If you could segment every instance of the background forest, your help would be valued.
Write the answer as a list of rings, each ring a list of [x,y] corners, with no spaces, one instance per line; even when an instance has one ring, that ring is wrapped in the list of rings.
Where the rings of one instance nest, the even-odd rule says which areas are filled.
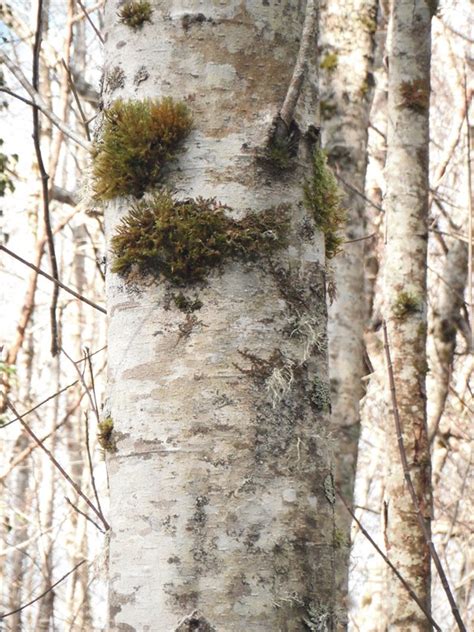
[[[23,0],[0,3],[0,304],[0,418],[1,612],[10,614],[0,621],[0,630],[11,632],[104,630],[107,618],[107,567],[105,550],[109,505],[106,459],[114,448],[109,419],[102,409],[106,380],[105,276],[109,262],[106,252],[103,211],[92,192],[89,145],[100,128],[102,113],[113,92],[121,96],[125,77],[120,65],[103,60],[105,0],[43,0],[42,42],[38,38],[38,3]],[[433,496],[432,534],[438,555],[466,630],[474,619],[473,500],[472,496],[474,384],[472,266],[472,54],[474,14],[472,0],[442,0],[431,19],[431,93],[410,92],[412,110],[429,107],[429,207],[426,261],[402,247],[387,249],[386,201],[391,182],[399,178],[396,162],[387,162],[387,143],[390,111],[388,77],[391,48],[388,0],[321,1],[319,35],[315,57],[319,78],[319,113],[322,144],[338,183],[347,217],[341,252],[327,261],[328,340],[319,341],[329,356],[332,418],[331,441],[335,455],[337,488],[351,510],[337,500],[335,532],[340,629],[368,632],[432,628],[389,627],[388,593],[407,593],[372,542],[391,558],[392,539],[403,541],[404,532],[393,533],[387,519],[392,463],[399,464],[383,333],[389,268],[426,267],[427,287],[423,348],[413,350],[419,357],[418,372],[426,377],[426,407],[431,475],[422,492]],[[443,632],[460,629],[438,574],[432,567],[432,618]],[[397,319],[422,310],[409,289],[398,292]],[[134,77],[136,89],[147,80],[146,69]],[[407,378],[407,392],[416,390],[415,380]],[[403,559],[394,565],[403,573]]]

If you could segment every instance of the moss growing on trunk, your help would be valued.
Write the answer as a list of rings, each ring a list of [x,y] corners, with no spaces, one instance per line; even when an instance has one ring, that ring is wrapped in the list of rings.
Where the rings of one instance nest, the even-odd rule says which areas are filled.
[[[109,200],[118,196],[133,195],[140,198],[146,190],[159,182],[164,164],[175,156],[179,143],[189,134],[191,127],[191,116],[186,105],[169,98],[158,100],[127,101],[118,100],[105,112],[104,127],[101,140],[97,142],[93,150],[93,174],[95,195],[98,199]]]
[[[225,213],[232,210],[213,199],[196,198],[179,201],[174,199],[170,192],[164,189],[157,192],[151,199],[142,201],[135,205],[127,216],[123,218],[111,242],[113,256],[112,271],[125,276],[133,269],[141,274],[150,274],[158,278],[165,278],[175,285],[182,286],[203,281],[211,270],[222,265],[226,259],[240,259],[254,261],[284,246],[289,224],[288,211],[283,208],[269,209],[259,213],[250,213],[241,220],[233,220]]]
[[[314,152],[312,177],[304,184],[304,202],[307,209],[311,211],[317,228],[323,232],[325,239],[326,258],[331,259],[340,251],[343,240],[343,236],[340,232],[345,220],[345,212],[341,205],[341,193],[332,170],[328,167],[326,155],[320,148]]]
[[[141,28],[145,22],[151,22],[151,18],[152,10],[150,2],[146,0],[128,0],[121,8],[118,14],[120,21],[135,30]]]

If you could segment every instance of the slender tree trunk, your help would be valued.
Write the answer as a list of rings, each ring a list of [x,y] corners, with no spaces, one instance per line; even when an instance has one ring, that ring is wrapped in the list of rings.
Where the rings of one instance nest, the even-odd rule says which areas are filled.
[[[122,79],[112,98],[174,97],[188,102],[195,126],[168,180],[181,199],[190,196],[214,197],[233,208],[236,217],[285,203],[292,207],[289,247],[278,252],[270,264],[227,261],[221,271],[212,271],[204,287],[183,290],[189,300],[199,298],[203,307],[192,315],[180,312],[171,299],[174,289],[138,278],[132,287],[117,275],[108,273],[109,355],[109,401],[105,412],[112,417],[118,450],[107,458],[111,493],[110,598],[110,629],[263,631],[317,629],[333,630],[334,573],[333,488],[326,427],[329,390],[325,348],[326,322],[323,237],[311,228],[311,221],[302,204],[301,184],[310,162],[307,137],[317,105],[317,93],[310,79],[314,76],[314,46],[295,116],[300,135],[297,159],[290,170],[273,169],[258,158],[285,97],[301,38],[304,13],[301,2],[263,3],[234,1],[223,3],[199,2],[199,13],[187,13],[178,1],[154,3],[152,19],[136,32],[117,21],[118,1],[106,3],[106,101],[111,101],[111,72]],[[129,210],[130,203],[123,197],[105,209],[109,240],[120,217]]]
[[[339,177],[344,196],[343,205],[347,209],[346,232],[347,243],[342,254],[334,260],[334,268],[337,296],[329,310],[329,346],[332,401],[332,418],[338,433],[338,458],[336,464],[336,481],[347,502],[352,500],[360,425],[359,405],[363,394],[362,376],[366,373],[363,336],[367,313],[364,293],[364,241],[360,239],[366,235],[364,188],[367,160],[368,123],[373,83],[372,67],[375,32],[377,28],[377,0],[330,0],[322,4],[321,21],[321,37],[322,51],[320,60],[322,89],[321,110],[323,121],[323,144]],[[337,513],[337,523],[341,544],[338,557],[338,594],[346,610],[349,548],[351,520],[345,507],[340,506]]]
[[[423,0],[401,0],[392,3],[389,55],[389,76],[388,127],[386,174],[387,191],[385,200],[386,222],[386,242],[384,268],[384,316],[387,322],[398,404],[403,429],[402,433],[410,472],[426,526],[429,530],[432,511],[430,468],[430,453],[427,433],[425,383],[426,365],[426,268],[427,246],[429,111],[430,88],[430,32],[431,24],[430,3]],[[401,464],[393,418],[391,414],[386,420],[386,436],[387,456],[390,468],[385,489],[386,517],[385,534],[389,557],[429,610],[430,604],[430,559],[419,522],[409,494]],[[431,629],[429,623],[402,586],[390,578],[389,630],[418,631]]]

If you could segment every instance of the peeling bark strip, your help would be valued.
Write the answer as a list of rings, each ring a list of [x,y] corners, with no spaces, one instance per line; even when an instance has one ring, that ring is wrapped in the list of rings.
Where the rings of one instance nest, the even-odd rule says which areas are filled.
[[[215,630],[220,632],[334,630],[334,502],[327,434],[328,400],[324,241],[303,202],[302,184],[311,173],[311,153],[307,134],[317,107],[314,59],[309,60],[293,118],[302,133],[295,146],[297,160],[283,173],[272,172],[256,161],[256,150],[265,145],[269,129],[283,103],[298,54],[305,15],[303,2],[290,0],[273,3],[236,0],[192,3],[207,19],[186,20],[181,1],[155,0],[151,23],[144,23],[139,35],[117,20],[118,1],[108,0],[105,13],[106,35],[105,66],[123,68],[124,81],[113,93],[113,99],[171,98],[188,104],[194,124],[178,155],[163,167],[163,183],[174,195],[173,217],[199,197],[224,205],[230,229],[241,231],[251,214],[278,207],[291,209],[285,245],[258,258],[227,257],[220,267],[208,269],[199,281],[152,279],[130,270],[125,278],[107,270],[109,328],[109,402],[105,415],[113,421],[117,451],[107,455],[111,493],[110,596],[110,630]],[[106,203],[106,229],[109,245],[122,219],[138,201],[123,196]],[[166,248],[185,246],[173,229]],[[138,84],[132,80],[139,70],[148,72],[147,80]],[[157,192],[149,186],[142,199],[145,205]],[[246,248],[242,233],[233,242]]]
[[[400,417],[403,425],[403,440],[415,492],[429,533],[432,508],[430,473],[430,451],[427,433],[425,384],[426,364],[426,274],[428,195],[429,94],[430,88],[430,9],[426,0],[400,0],[391,4],[391,48],[389,52],[389,86],[386,176],[387,190],[385,201],[387,237],[384,268],[384,308],[391,345],[394,379]],[[422,601],[426,610],[430,612],[430,561],[428,548],[406,485],[395,434],[389,417],[386,421],[387,459],[390,465],[386,485],[387,524],[386,529],[387,552],[393,563]],[[390,581],[389,628],[394,631],[425,631],[431,629],[431,625],[403,589],[396,586]]]

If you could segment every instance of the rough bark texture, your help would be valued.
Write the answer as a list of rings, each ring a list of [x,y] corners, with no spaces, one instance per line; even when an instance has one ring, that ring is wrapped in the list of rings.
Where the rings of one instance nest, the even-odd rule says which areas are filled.
[[[108,457],[111,494],[110,599],[110,630],[168,630],[268,631],[333,630],[334,548],[333,509],[335,498],[328,456],[327,422],[328,394],[323,242],[301,204],[301,184],[309,164],[310,153],[302,136],[293,169],[279,170],[256,160],[285,96],[299,44],[304,16],[304,3],[294,0],[278,3],[204,0],[200,2],[154,1],[152,19],[136,32],[117,22],[118,1],[106,4],[105,103],[119,97],[136,98],[169,96],[185,100],[193,112],[194,128],[177,163],[170,167],[167,179],[180,197],[197,196],[214,197],[234,208],[236,217],[284,203],[293,205],[288,248],[275,254],[274,261],[249,264],[228,261],[222,270],[212,272],[205,287],[183,290],[189,298],[198,294],[203,307],[191,316],[181,313],[170,299],[171,287],[139,278],[134,285],[108,273],[109,355],[109,403],[104,412],[113,418],[118,451]],[[317,101],[311,68],[296,111],[296,120],[302,135],[313,122]],[[106,208],[107,237],[129,204],[122,198]],[[113,94],[108,79],[115,67],[123,80]]]
[[[371,71],[375,32],[377,27],[377,0],[332,0],[321,3],[321,59],[321,112],[323,120],[323,144],[340,178],[340,185],[344,193],[343,205],[347,209],[346,240],[359,239],[365,235],[365,200],[355,191],[364,192],[367,154],[367,132],[373,81]],[[364,240],[345,245],[344,252],[335,260],[334,267],[337,296],[329,311],[329,347],[333,421],[338,431],[338,457],[336,463],[336,477],[339,487],[347,500],[352,500],[359,433],[359,404],[363,394],[362,378],[365,372],[363,335],[367,312],[364,294]],[[340,552],[338,594],[344,599],[347,594],[347,577],[351,520],[345,508],[341,506],[337,519],[343,542]]]
[[[428,164],[430,69],[430,4],[424,0],[401,0],[392,4],[389,56],[389,87],[386,177],[387,191],[385,201],[387,239],[384,266],[385,318],[388,326],[398,404],[403,430],[403,437],[411,475],[424,519],[429,527],[432,509],[430,470],[430,453],[427,435],[425,386],[426,362],[426,271],[428,192]],[[386,515],[385,535],[389,557],[429,610],[430,600],[430,567],[428,551],[404,479],[393,420],[391,415],[386,421],[386,441],[389,470],[385,491]],[[404,589],[390,578],[389,630],[417,631],[430,629],[428,622]]]

